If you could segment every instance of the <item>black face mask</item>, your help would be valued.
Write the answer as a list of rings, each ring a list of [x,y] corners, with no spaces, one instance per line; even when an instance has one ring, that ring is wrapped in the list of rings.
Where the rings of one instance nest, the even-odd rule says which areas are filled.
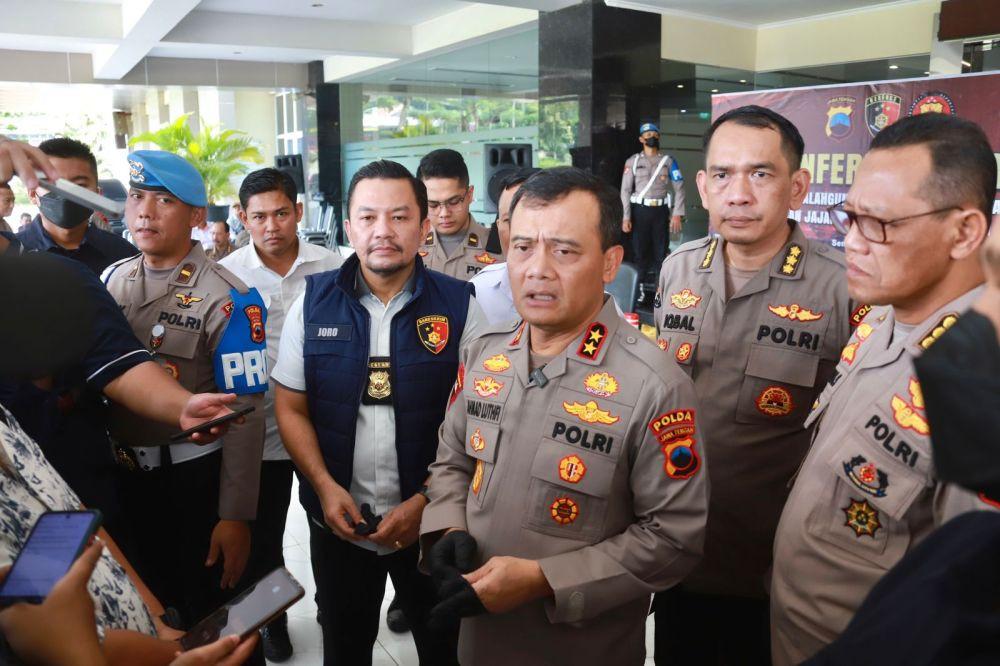
[[[646,147],[655,148],[659,148],[659,137],[650,137],[645,140]]]
[[[40,197],[39,209],[43,217],[57,226],[66,229],[71,229],[87,221],[94,211],[76,203],[65,199],[56,193],[50,192]]]

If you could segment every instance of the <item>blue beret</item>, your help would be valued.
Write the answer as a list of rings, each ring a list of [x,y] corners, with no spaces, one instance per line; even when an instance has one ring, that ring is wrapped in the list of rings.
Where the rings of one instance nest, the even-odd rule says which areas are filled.
[[[653,131],[659,133],[660,131],[657,125],[653,123],[645,123],[640,126],[640,135],[648,131]]]
[[[182,157],[169,152],[158,150],[141,150],[130,153],[127,157],[130,169],[130,185],[139,189],[164,190],[172,194],[186,204],[197,207],[204,207],[208,205],[206,190],[203,179],[195,167]]]

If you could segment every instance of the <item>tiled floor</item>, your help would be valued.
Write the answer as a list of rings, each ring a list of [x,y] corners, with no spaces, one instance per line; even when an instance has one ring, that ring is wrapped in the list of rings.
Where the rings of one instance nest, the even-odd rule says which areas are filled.
[[[320,627],[316,622],[316,606],[313,600],[315,589],[309,557],[309,532],[306,515],[297,500],[297,489],[293,489],[292,500],[286,525],[284,544],[284,555],[287,568],[303,586],[306,592],[305,597],[289,610],[289,630],[295,651],[292,659],[284,664],[295,666],[320,666],[322,662],[322,644]],[[380,620],[380,628],[373,658],[373,666],[418,666],[416,649],[410,634],[393,634],[385,624],[385,611],[393,596],[391,581],[387,581],[387,587]],[[652,654],[652,619],[647,624],[646,641],[648,654]],[[647,666],[652,666],[653,660],[650,656],[646,661]]]

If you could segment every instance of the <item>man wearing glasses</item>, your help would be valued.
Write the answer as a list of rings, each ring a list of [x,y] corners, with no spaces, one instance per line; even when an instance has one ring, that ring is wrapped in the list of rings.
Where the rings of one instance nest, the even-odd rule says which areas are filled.
[[[805,425],[817,424],[816,435],[782,513],[775,541],[771,598],[772,646],[775,665],[798,664],[838,637],[873,586],[931,531],[960,512],[991,507],[972,493],[938,480],[932,459],[930,430],[922,391],[913,364],[976,300],[985,281],[978,254],[990,227],[998,170],[991,147],[981,129],[969,121],[938,114],[924,114],[903,119],[879,132],[860,165],[845,203],[830,209],[832,221],[846,237],[847,282],[852,298],[874,305],[843,351],[834,378],[818,399]]]
[[[470,185],[467,167],[460,153],[450,149],[438,149],[427,154],[421,159],[416,176],[424,182],[428,193],[428,211],[432,229],[427,235],[419,251],[426,267],[462,280],[469,280],[485,267],[504,261],[504,255],[485,251],[488,229],[474,221],[469,210],[474,194],[474,187]]]
[[[664,261],[654,302],[659,344],[694,380],[705,430],[711,492],[703,561],[682,584],[656,596],[656,664],[732,663],[770,664],[766,573],[770,567],[774,534],[792,475],[806,453],[811,433],[802,427],[810,406],[832,375],[841,349],[850,335],[850,307],[841,252],[807,238],[787,213],[800,207],[808,191],[809,172],[800,168],[804,141],[796,128],[784,117],[760,106],[745,106],[720,115],[705,135],[706,167],[697,174],[697,185],[713,227],[722,235],[684,244]],[[678,626],[686,627],[685,640],[678,640]]]

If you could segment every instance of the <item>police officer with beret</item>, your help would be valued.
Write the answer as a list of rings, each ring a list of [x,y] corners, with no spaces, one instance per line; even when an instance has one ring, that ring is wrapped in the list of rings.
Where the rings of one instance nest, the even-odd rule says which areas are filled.
[[[656,597],[656,660],[658,664],[718,663],[769,664],[767,582],[774,532],[788,489],[788,482],[809,446],[810,432],[802,428],[808,409],[833,372],[841,348],[849,335],[850,301],[843,276],[843,253],[806,238],[800,226],[787,218],[788,210],[799,208],[808,190],[809,172],[799,168],[804,142],[795,126],[769,109],[746,106],[721,115],[706,132],[706,168],[698,173],[698,187],[713,224],[722,234],[682,245],[663,264],[653,305],[660,346],[693,378],[703,407],[701,414],[710,452],[712,489],[704,559],[684,584]],[[684,640],[679,640],[675,628],[685,620],[692,626]]]
[[[262,404],[268,378],[264,327],[266,312],[261,296],[206,256],[200,244],[191,240],[190,231],[205,216],[206,195],[203,181],[195,168],[181,157],[162,151],[135,151],[128,156],[131,180],[124,218],[142,255],[110,265],[102,277],[135,332],[166,373],[193,391],[215,390],[239,395],[232,409],[253,405],[256,410],[218,442],[205,446],[190,442],[170,443],[177,429],[151,423],[120,404],[112,404],[111,431],[122,467],[124,504],[135,532],[135,545],[128,557],[164,604],[178,609],[186,623],[194,622],[211,612],[238,584],[249,555],[250,534],[247,522],[255,517],[264,434]]]
[[[879,131],[859,166],[845,202],[830,208],[831,219],[845,237],[848,288],[854,298],[874,305],[842,351],[835,378],[819,396],[806,423],[816,427],[816,435],[796,478],[776,531],[771,591],[772,645],[775,665],[799,664],[840,635],[865,598],[887,572],[937,528],[962,511],[1000,509],[996,500],[941,481],[934,466],[938,455],[923,390],[913,363],[958,321],[983,292],[984,273],[978,255],[989,230],[996,191],[997,164],[987,137],[976,124],[956,117],[930,113],[905,118]],[[955,614],[950,608],[939,617],[945,630]],[[984,438],[996,440],[996,432],[981,431]],[[965,619],[974,626],[980,619],[966,614]]]
[[[503,254],[488,252],[485,248],[489,230],[475,221],[469,211],[474,195],[474,188],[469,181],[468,169],[460,153],[451,149],[438,149],[427,154],[421,159],[416,176],[424,182],[428,195],[428,209],[431,227],[426,234],[419,249],[419,254],[428,268],[439,271],[462,280],[469,280],[485,267],[504,261]]]
[[[473,286],[426,268],[416,252],[428,230],[426,188],[403,165],[388,161],[375,161],[359,169],[350,182],[345,230],[356,252],[339,269],[307,276],[305,293],[294,302],[287,313],[274,374],[276,416],[281,436],[299,472],[300,499],[310,519],[311,551],[324,637],[324,661],[328,664],[371,664],[386,576],[391,576],[398,601],[411,627],[421,664],[456,664],[455,627],[432,630],[427,621],[436,596],[430,579],[417,571],[417,534],[426,499],[424,485],[436,451],[437,434],[458,368],[460,343],[471,338],[484,317],[472,297]]]
[[[430,498],[421,526],[423,565],[440,583],[443,600],[435,610],[437,616],[463,615],[459,648],[460,662],[477,665],[644,664],[644,635],[651,594],[676,584],[694,567],[701,553],[708,499],[705,453],[693,383],[671,360],[623,320],[603,286],[612,281],[624,254],[618,240],[622,208],[614,190],[589,173],[569,167],[542,171],[524,182],[513,201],[508,263],[515,302],[524,321],[488,331],[468,345],[441,432],[437,458],[431,467]]]
[[[625,163],[621,187],[621,198],[624,210],[622,228],[625,233],[631,232],[636,263],[641,283],[648,279],[655,280],[655,275],[668,251],[668,219],[670,233],[680,233],[682,217],[685,213],[685,200],[683,176],[675,159],[659,149],[660,131],[655,123],[644,123],[640,128],[640,140],[643,145],[642,151],[629,157]]]

